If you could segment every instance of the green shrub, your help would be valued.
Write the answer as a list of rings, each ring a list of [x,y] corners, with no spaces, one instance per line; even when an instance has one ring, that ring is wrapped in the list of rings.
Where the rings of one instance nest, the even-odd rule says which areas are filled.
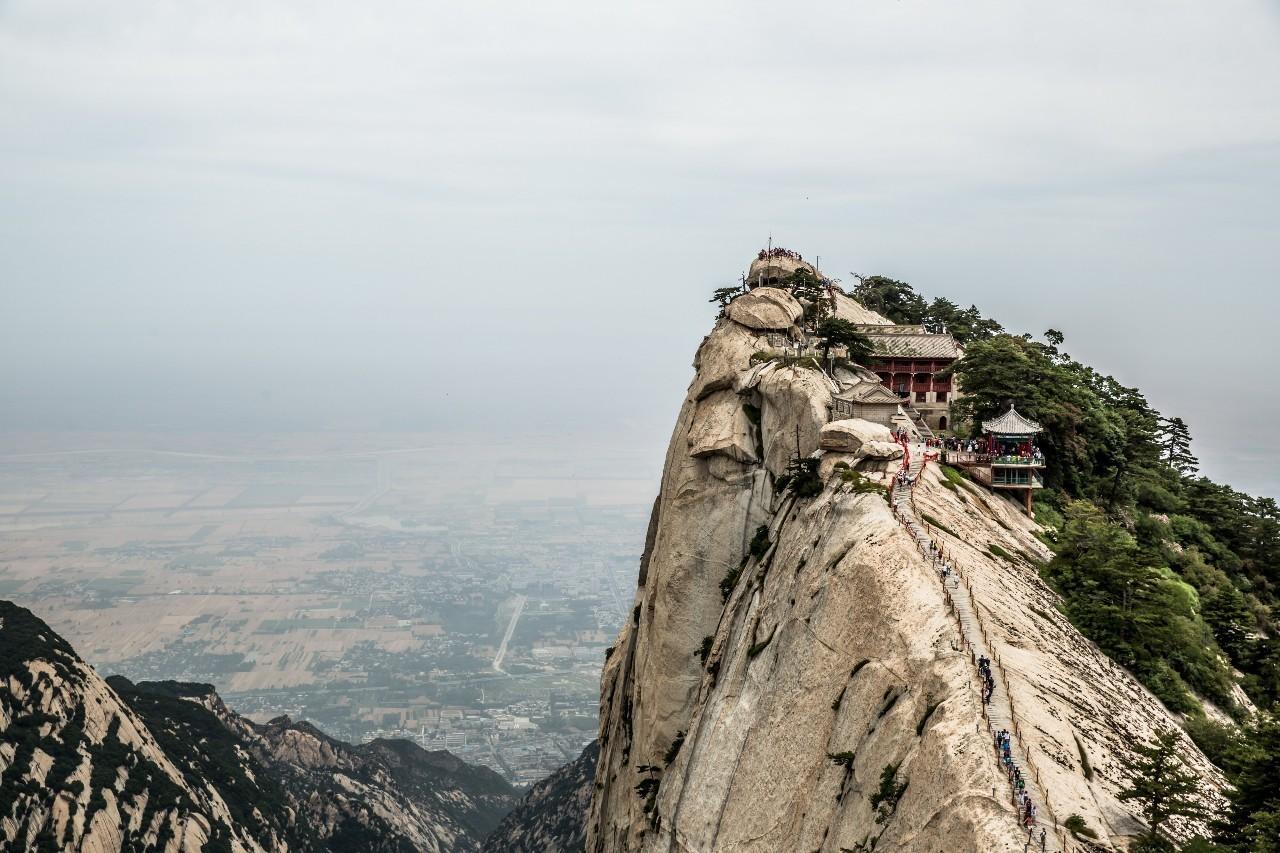
[[[785,474],[777,480],[778,487],[788,491],[798,498],[809,498],[818,496],[822,493],[824,486],[818,472],[820,459],[808,457],[797,457],[792,459]]]
[[[901,797],[907,788],[907,783],[897,784],[895,779],[900,764],[888,764],[882,771],[879,788],[870,798],[870,805],[877,811],[876,822],[883,823],[892,815]]]
[[[742,574],[744,567],[741,565],[730,570],[719,584],[719,588],[722,594],[722,601],[726,602],[736,585]]]
[[[668,748],[664,756],[664,763],[668,766],[675,760],[685,740],[686,734],[684,731],[678,731],[670,746]]]
[[[931,515],[921,512],[920,516],[923,521],[931,526],[948,534],[957,539],[961,538],[956,532]]]
[[[836,753],[828,753],[827,756],[832,762],[847,769],[851,769],[856,757],[855,753],[850,751],[843,751]]]
[[[754,535],[749,545],[748,552],[752,557],[758,558],[763,557],[770,547],[769,532],[767,525],[760,525]]]
[[[705,665],[713,645],[714,637],[710,635],[704,637],[697,653],[701,663]]]
[[[879,483],[866,477],[859,472],[850,468],[846,465],[843,469],[839,468],[839,462],[836,468],[839,472],[842,482],[851,486],[851,491],[858,494],[877,492],[886,492],[885,487]]]
[[[1017,560],[1013,555],[996,543],[991,543],[988,548],[988,552],[993,556],[999,559],[1005,560],[1007,562],[1016,564]]]
[[[1063,826],[1074,835],[1078,837],[1085,837],[1091,839],[1097,839],[1097,833],[1087,826],[1086,822],[1082,816],[1078,814],[1072,814],[1063,822]]]
[[[1228,771],[1235,770],[1233,754],[1236,750],[1238,735],[1234,727],[1215,722],[1202,713],[1193,713],[1188,716],[1184,725],[1187,732],[1197,746],[1216,766]]]

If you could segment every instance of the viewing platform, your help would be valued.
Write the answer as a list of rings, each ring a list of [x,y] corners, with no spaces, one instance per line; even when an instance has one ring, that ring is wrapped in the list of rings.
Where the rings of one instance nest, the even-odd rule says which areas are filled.
[[[984,422],[982,426],[985,437],[982,443],[985,449],[976,451],[946,451],[944,461],[948,464],[965,469],[973,480],[992,490],[1008,490],[1022,492],[1025,513],[1032,516],[1032,497],[1035,490],[1045,488],[1041,471],[1046,467],[1044,458],[1033,439],[1043,430],[1040,424],[1021,416],[1011,402],[1009,409],[1004,415]]]

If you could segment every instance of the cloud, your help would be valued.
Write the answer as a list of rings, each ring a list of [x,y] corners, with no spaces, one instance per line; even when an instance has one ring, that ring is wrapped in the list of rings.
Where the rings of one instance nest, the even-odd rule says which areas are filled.
[[[1028,4],[1007,2],[731,3],[209,3],[12,1],[0,4],[0,288],[6,312],[0,399],[23,400],[23,418],[73,410],[88,424],[105,400],[186,421],[209,416],[198,389],[216,390],[251,418],[263,390],[291,388],[300,418],[323,422],[347,401],[403,419],[442,415],[396,388],[470,399],[447,417],[472,420],[492,413],[458,356],[479,375],[513,381],[532,364],[544,389],[527,401],[550,418],[588,388],[625,387],[616,397],[667,417],[709,316],[703,292],[732,279],[767,234],[823,258],[829,271],[884,272],[984,309],[1021,329],[1064,328],[1074,353],[1146,390],[1206,435],[1229,429],[1244,399],[1267,422],[1275,408],[1253,372],[1224,370],[1221,352],[1259,369],[1276,355],[1266,318],[1278,309],[1271,233],[1280,210],[1277,12],[1269,2]],[[1226,476],[1248,478],[1257,467],[1223,462]],[[107,375],[113,394],[76,395]]]

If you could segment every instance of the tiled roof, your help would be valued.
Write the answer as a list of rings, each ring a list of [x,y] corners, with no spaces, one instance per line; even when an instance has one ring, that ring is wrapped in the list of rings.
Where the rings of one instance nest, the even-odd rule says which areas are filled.
[[[983,422],[982,427],[984,432],[1009,435],[1030,435],[1042,431],[1041,425],[1020,415],[1012,405],[1009,411],[999,417]]]
[[[868,331],[864,329],[864,333],[872,342],[875,356],[886,357],[905,357],[927,359],[957,359],[963,354],[955,339],[949,334],[914,333],[910,334]]]
[[[835,395],[838,398],[853,402],[864,403],[901,403],[903,399],[879,383],[866,382],[858,384]]]

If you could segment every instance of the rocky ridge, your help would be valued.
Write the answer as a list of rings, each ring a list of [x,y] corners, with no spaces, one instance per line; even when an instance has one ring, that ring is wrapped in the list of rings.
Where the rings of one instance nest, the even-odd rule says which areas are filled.
[[[828,427],[828,405],[841,380],[796,360],[751,358],[769,347],[777,316],[754,320],[730,306],[695,355],[695,374],[674,429],[641,563],[634,610],[603,670],[597,788],[587,826],[591,853],[631,851],[974,851],[1018,851],[1026,844],[983,719],[975,674],[939,576],[888,506],[886,488],[900,463],[878,447],[887,437],[865,423]],[[1076,813],[1098,834],[1098,849],[1121,849],[1141,826],[1116,795],[1123,785],[1121,765],[1132,745],[1177,722],[1152,695],[1084,638],[1061,615],[1036,566],[1050,557],[1033,524],[1009,501],[968,483],[953,483],[931,465],[915,488],[917,507],[964,570],[983,629],[1001,660],[1031,766],[1043,782],[1049,811],[1061,820]],[[820,456],[821,494],[801,499],[778,487],[792,458]],[[1223,780],[1186,738],[1182,755],[1214,797]],[[1089,849],[1074,837],[1068,849]]]
[[[533,786],[517,808],[513,810],[484,842],[483,853],[583,853],[586,841],[586,817],[594,789],[595,771],[599,753],[599,742],[593,742],[585,748],[579,758]]]
[[[516,802],[517,794],[497,773],[465,764],[447,752],[427,752],[406,741],[377,741],[357,747],[329,738],[312,726],[283,717],[260,726],[230,711],[209,685],[163,682],[135,684],[119,676],[104,680],[40,619],[10,602],[0,601],[0,849],[87,851],[142,850],[173,851],[283,851],[288,850],[473,851]]]

